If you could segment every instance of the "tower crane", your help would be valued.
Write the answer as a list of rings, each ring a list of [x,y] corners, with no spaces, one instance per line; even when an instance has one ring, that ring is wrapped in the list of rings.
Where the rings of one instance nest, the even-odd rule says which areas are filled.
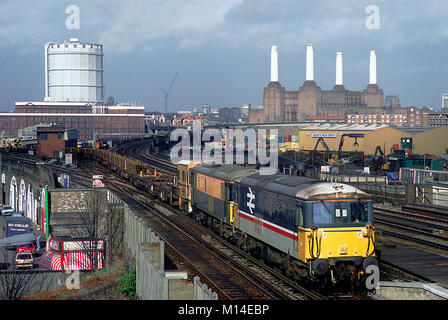
[[[167,102],[169,94],[173,87],[177,77],[178,73],[177,71],[174,77],[168,90],[164,89],[166,88],[163,89],[165,98],[165,115],[167,114],[168,110],[168,106]]]

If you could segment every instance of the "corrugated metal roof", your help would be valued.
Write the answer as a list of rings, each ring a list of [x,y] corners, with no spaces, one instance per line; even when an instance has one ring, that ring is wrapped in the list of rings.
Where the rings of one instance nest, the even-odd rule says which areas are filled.
[[[385,124],[350,124],[328,123],[317,123],[319,124],[312,125],[305,128],[303,129],[312,131],[315,130],[321,130],[342,131],[371,131],[376,130],[387,127],[389,126]]]
[[[420,126],[414,127],[410,127],[402,126],[400,127],[391,127],[393,128],[407,133],[412,135],[428,131],[429,130],[436,129],[436,127],[418,127]]]
[[[255,172],[257,170],[246,167],[238,165],[228,164],[220,164],[208,163],[206,164],[201,164],[193,168],[192,171],[198,172],[209,176],[227,181],[234,181],[242,176],[246,176],[250,174]]]

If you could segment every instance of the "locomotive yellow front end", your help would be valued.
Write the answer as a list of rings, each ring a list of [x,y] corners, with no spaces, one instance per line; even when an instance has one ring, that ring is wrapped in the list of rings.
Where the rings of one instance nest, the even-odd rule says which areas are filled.
[[[192,210],[191,203],[192,199],[192,195],[190,179],[190,170],[196,166],[202,163],[198,161],[182,160],[177,165],[177,171],[178,175],[177,176],[176,187],[178,188],[179,208],[180,209],[186,212],[191,212]]]
[[[373,223],[373,203],[367,194],[351,186],[332,183],[326,183],[325,185],[315,186],[327,191],[330,186],[335,192],[317,193],[313,196],[309,196],[305,206],[307,213],[305,226],[298,229],[298,259],[308,264],[311,277],[330,279],[333,284],[348,281],[354,284],[362,285],[366,273],[371,265],[379,267],[375,253],[375,239]]]

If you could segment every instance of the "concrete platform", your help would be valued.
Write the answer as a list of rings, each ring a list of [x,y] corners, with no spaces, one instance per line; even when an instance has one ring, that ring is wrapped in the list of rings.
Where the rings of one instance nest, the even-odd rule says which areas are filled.
[[[389,244],[387,247],[378,243],[376,247],[377,249],[381,250],[381,260],[382,260],[414,274],[420,275],[429,281],[437,283],[443,286],[448,285],[448,254],[445,256],[396,242],[393,242],[393,248]]]
[[[411,282],[399,283],[395,282],[381,281],[376,291],[375,299],[400,300],[448,300],[448,290],[444,287],[440,285],[431,283]]]

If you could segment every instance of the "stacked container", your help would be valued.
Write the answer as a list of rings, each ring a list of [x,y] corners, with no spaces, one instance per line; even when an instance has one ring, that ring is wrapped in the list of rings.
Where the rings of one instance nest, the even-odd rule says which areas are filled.
[[[292,150],[297,151],[299,150],[299,139],[298,135],[295,135],[291,136],[291,138]]]
[[[286,150],[292,150],[292,146],[291,135],[287,135],[286,137],[285,135],[285,146]]]
[[[279,150],[283,152],[287,151],[286,150],[285,145],[285,136],[279,136],[278,138]]]

